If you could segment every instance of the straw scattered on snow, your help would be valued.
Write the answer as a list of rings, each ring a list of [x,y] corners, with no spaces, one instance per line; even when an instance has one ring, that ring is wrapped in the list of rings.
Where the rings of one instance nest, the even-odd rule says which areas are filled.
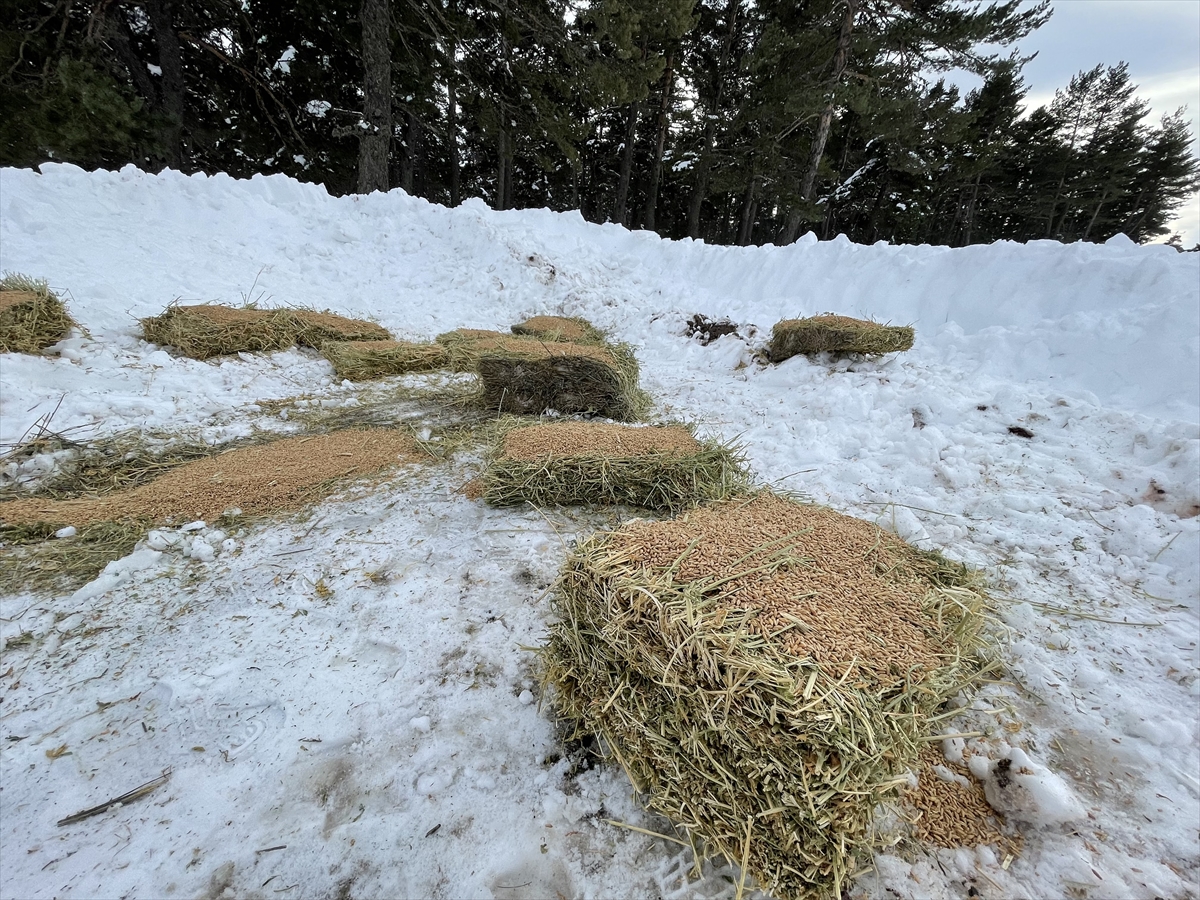
[[[876,355],[909,350],[914,344],[914,330],[907,326],[891,326],[849,317],[829,314],[808,318],[781,321],[773,327],[771,340],[768,347],[768,357],[776,363],[799,354],[812,354],[824,352]]]
[[[504,432],[479,484],[482,499],[495,506],[523,505],[624,504],[651,509],[674,511],[702,502],[725,499],[744,488],[746,480],[735,451],[714,442],[700,443],[687,428],[678,425],[645,427],[573,421],[511,428]]]
[[[428,371],[447,367],[449,360],[449,355],[445,347],[439,344],[420,344],[403,341],[381,340],[341,341],[327,341],[321,345],[321,352],[332,364],[338,378],[358,381],[374,379],[414,372]]]
[[[870,523],[767,494],[700,508],[672,521],[632,523],[579,545],[562,570],[552,600],[557,620],[541,653],[542,678],[552,705],[580,734],[598,734],[654,812],[668,816],[714,852],[741,863],[762,888],[781,898],[835,897],[873,848],[872,813],[878,803],[893,800],[944,702],[974,681],[985,667],[979,632],[984,598],[975,575],[943,558],[916,550]]]
[[[5,275],[0,281],[0,352],[15,352],[35,354],[63,339],[69,330],[76,325],[59,298],[49,289],[47,281],[13,273]]]

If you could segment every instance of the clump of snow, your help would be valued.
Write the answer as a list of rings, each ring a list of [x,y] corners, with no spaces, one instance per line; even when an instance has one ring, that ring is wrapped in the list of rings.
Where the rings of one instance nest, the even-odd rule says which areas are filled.
[[[972,757],[969,764],[972,774],[982,781],[989,804],[1011,820],[1041,827],[1060,825],[1077,821],[1085,816],[1085,808],[1063,779],[1032,759],[1021,748],[1011,748],[1006,756],[997,760],[987,760],[982,757]]]

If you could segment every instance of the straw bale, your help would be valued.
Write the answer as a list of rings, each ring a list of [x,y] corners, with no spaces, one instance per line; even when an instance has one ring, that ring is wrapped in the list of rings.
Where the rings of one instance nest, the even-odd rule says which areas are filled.
[[[528,336],[551,341],[563,341],[590,344],[603,344],[605,340],[604,334],[584,318],[578,317],[544,316],[535,316],[511,327],[512,334],[520,336]]]
[[[450,369],[455,372],[474,372],[480,356],[485,351],[516,345],[516,341],[528,341],[530,338],[518,337],[498,331],[480,329],[459,329],[438,335],[435,341],[446,348]]]
[[[973,573],[936,555],[920,552],[869,523],[767,493],[697,509],[669,522],[635,522],[579,545],[556,581],[553,603],[557,620],[541,653],[541,676],[556,710],[582,734],[599,735],[654,812],[668,816],[715,852],[740,862],[763,889],[781,898],[835,897],[872,848],[873,809],[894,799],[939,706],[974,681],[987,665],[979,631],[984,598]]]
[[[412,372],[428,371],[445,367],[449,358],[446,348],[439,344],[420,344],[402,341],[384,340],[342,341],[327,341],[321,345],[321,352],[333,365],[337,377],[356,381],[380,378]]]
[[[912,349],[915,331],[909,326],[891,326],[849,317],[829,314],[809,318],[780,321],[773,328],[767,356],[776,363],[799,354],[813,354],[826,351],[840,354],[851,353],[878,355]]]
[[[301,326],[293,311],[227,307],[219,305],[172,305],[161,315],[140,320],[146,341],[172,347],[185,356],[200,359],[243,352],[280,350],[293,345]]]
[[[131,520],[162,521],[216,520],[227,508],[238,507],[248,516],[295,509],[329,494],[340,478],[370,474],[389,466],[424,459],[411,435],[400,431],[378,428],[346,430],[329,434],[288,438],[264,445],[233,450],[178,466],[148,483],[93,498],[61,500],[23,499],[0,503],[0,524],[10,527],[46,523],[83,526],[98,522]]]
[[[301,325],[295,339],[300,345],[319,349],[326,341],[387,341],[392,339],[392,335],[385,328],[373,322],[340,316],[327,311],[321,312],[305,309],[296,309],[291,311]]]
[[[12,273],[0,280],[0,352],[38,353],[63,339],[71,327],[77,326],[59,298],[49,290],[47,282]]]
[[[685,426],[640,427],[575,421],[513,428],[502,435],[498,449],[480,480],[479,494],[489,503],[496,506],[519,505],[625,504],[653,509],[677,510],[705,501],[725,499],[741,488],[746,479],[733,450],[715,443],[701,444]]]
[[[598,346],[508,338],[506,343],[497,342],[479,350],[475,368],[480,377],[479,403],[485,408],[522,415],[539,414],[552,409],[561,413],[598,415],[622,421],[634,421],[645,413],[650,399],[638,388],[638,363],[630,350],[622,346]]]

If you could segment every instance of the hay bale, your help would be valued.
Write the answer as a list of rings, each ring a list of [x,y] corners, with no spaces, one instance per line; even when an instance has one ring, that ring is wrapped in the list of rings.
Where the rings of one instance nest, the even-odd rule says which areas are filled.
[[[914,341],[914,330],[907,326],[889,326],[870,321],[837,315],[822,315],[814,317],[781,321],[774,326],[767,354],[771,361],[779,362],[799,354],[813,354],[826,351],[840,354],[849,353],[875,355],[910,350]]]
[[[0,281],[0,352],[17,352],[35,354],[63,339],[69,330],[76,325],[59,298],[49,290],[47,281],[16,274],[7,274]]]
[[[301,326],[292,310],[263,310],[251,308],[239,309],[215,305],[170,306],[161,315],[140,320],[146,341],[175,348],[182,355],[201,360],[241,352],[268,351],[280,350],[293,345]]]
[[[740,862],[764,890],[780,898],[836,897],[871,850],[874,806],[893,799],[938,708],[986,669],[979,635],[984,598],[977,579],[963,567],[915,549],[869,523],[763,492],[753,498],[699,508],[673,521],[632,523],[584,541],[567,561],[555,586],[550,637],[540,653],[541,677],[553,707],[583,735],[599,735],[653,811],[668,816],[717,853]]]
[[[524,505],[527,501],[538,506],[585,504],[624,504],[658,510],[677,510],[706,501],[726,499],[741,488],[745,480],[734,451],[715,443],[701,443],[683,426],[640,427],[574,421],[509,429],[500,439],[498,447],[480,481],[482,499],[495,506]]]
[[[440,334],[435,338],[436,342],[446,348],[450,370],[457,372],[474,372],[480,356],[484,351],[507,347],[517,340],[529,340],[498,331],[479,329],[458,329],[453,331]]]
[[[337,378],[358,381],[443,368],[448,364],[449,356],[445,347],[438,344],[420,344],[396,340],[328,341],[320,346],[321,353],[332,363]]]
[[[388,341],[392,339],[391,333],[377,323],[340,316],[327,311],[321,312],[305,309],[293,309],[292,313],[299,323],[296,340],[300,345],[319,349],[325,342],[336,341]]]
[[[591,414],[623,421],[633,421],[641,417],[649,407],[649,397],[638,388],[638,364],[631,351],[622,346],[601,347],[570,343],[508,338],[503,342],[492,342],[471,348],[478,356],[474,369],[480,377],[479,404],[486,408],[504,412],[527,415],[553,410],[566,414]]]
[[[605,336],[601,331],[585,319],[580,317],[535,316],[510,327],[513,335],[533,337],[550,341],[562,341],[597,345],[605,343]]]

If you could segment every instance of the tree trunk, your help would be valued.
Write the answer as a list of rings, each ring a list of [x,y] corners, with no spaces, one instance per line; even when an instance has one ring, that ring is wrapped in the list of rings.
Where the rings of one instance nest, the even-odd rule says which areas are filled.
[[[627,217],[627,206],[632,168],[633,153],[636,136],[636,128],[640,105],[640,101],[635,101],[630,104],[624,145],[617,190],[613,210],[612,221],[625,226]]]
[[[729,0],[726,15],[728,23],[726,36],[718,62],[714,99],[706,122],[703,143],[696,169],[696,180],[689,203],[687,227],[689,237],[698,238],[701,209],[707,193],[711,163],[711,157],[716,128],[716,120],[723,97],[724,76],[736,31],[737,16],[740,9],[740,0]]]
[[[821,112],[817,130],[812,143],[806,169],[801,182],[801,199],[806,204],[810,201],[829,132],[834,110],[834,92],[840,83],[848,62],[851,36],[855,22],[858,0],[845,0],[846,7],[833,60],[833,71],[828,85],[829,97]],[[795,208],[790,215],[784,243],[793,243],[798,237],[802,219],[801,210]]]
[[[418,171],[419,167],[421,136],[420,123],[411,112],[404,112],[405,125],[404,152],[401,161],[401,186],[403,190],[411,195],[415,194],[419,178]]]
[[[458,142],[458,131],[456,90],[453,72],[447,76],[447,146],[450,170],[449,179],[450,207],[456,207],[460,201],[461,179],[461,171]],[[455,51],[453,43],[450,46],[451,60]]]
[[[654,230],[655,226],[657,199],[659,186],[661,179],[662,160],[669,121],[669,110],[673,84],[673,53],[669,52],[667,56],[660,108],[658,118],[657,137],[654,155],[651,162],[643,223],[643,227],[648,230]]]
[[[1101,197],[1090,220],[1081,237],[1081,241],[1087,241],[1094,225],[1109,194],[1109,189],[1106,188]]]
[[[745,246],[751,243],[754,222],[757,205],[756,192],[758,176],[752,175],[744,196],[740,214],[740,218],[737,242],[740,246]]]
[[[158,49],[159,66],[162,72],[162,112],[166,121],[164,133],[164,152],[167,165],[180,170],[183,164],[182,134],[185,104],[185,87],[181,46],[175,24],[171,0],[148,0],[146,10]]]
[[[971,242],[974,216],[983,173],[981,171],[977,176],[974,183],[972,193],[968,203],[965,215],[965,223],[962,246],[969,246]]]
[[[507,129],[503,123],[499,129],[497,150],[498,154],[496,198],[494,206],[496,210],[507,210],[507,201],[510,191],[508,182],[509,176],[509,171],[507,163],[509,151],[508,146],[508,134]],[[501,113],[502,124],[506,114],[502,106]]]
[[[387,191],[389,187],[388,169],[392,134],[390,19],[389,0],[361,0],[360,19],[362,30],[362,58],[364,70],[364,85],[363,128],[359,140],[358,193],[364,194],[376,191]]]

